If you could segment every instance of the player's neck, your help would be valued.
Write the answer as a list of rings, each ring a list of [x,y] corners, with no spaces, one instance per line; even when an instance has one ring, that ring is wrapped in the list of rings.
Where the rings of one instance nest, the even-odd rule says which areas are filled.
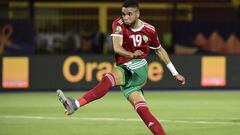
[[[140,28],[143,24],[142,25],[141,20],[140,22],[138,18],[135,22],[136,23],[133,23],[130,27],[134,29],[136,29]]]

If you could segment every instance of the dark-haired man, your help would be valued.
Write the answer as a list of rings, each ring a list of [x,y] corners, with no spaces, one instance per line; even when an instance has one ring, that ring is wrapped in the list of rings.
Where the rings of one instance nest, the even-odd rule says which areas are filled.
[[[167,53],[161,45],[155,28],[151,25],[139,19],[140,15],[139,6],[138,2],[135,0],[126,0],[122,6],[122,16],[113,21],[112,26],[112,34],[113,48],[115,53],[115,57],[117,65],[117,68],[113,69],[111,73],[106,74],[99,83],[92,89],[87,92],[87,93],[77,100],[64,96],[63,92],[60,90],[57,91],[60,100],[63,104],[66,110],[66,114],[70,115],[75,112],[78,108],[83,106],[89,103],[102,97],[114,86],[120,86],[121,90],[124,95],[133,106],[145,124],[151,131],[155,135],[166,135],[161,125],[158,120],[154,117],[150,111],[142,93],[142,88],[147,81],[148,73],[148,65],[146,59],[145,59],[148,55],[150,49],[154,49],[156,54],[161,58],[171,72],[175,79],[181,84],[185,84],[185,78],[179,74],[171,62]]]

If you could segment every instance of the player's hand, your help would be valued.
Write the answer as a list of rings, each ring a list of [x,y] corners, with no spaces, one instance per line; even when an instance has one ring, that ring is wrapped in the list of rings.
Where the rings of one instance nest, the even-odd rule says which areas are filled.
[[[179,83],[183,85],[186,83],[185,80],[185,79],[182,75],[178,74],[174,76],[175,80]]]
[[[137,58],[143,54],[144,53],[140,50],[136,50],[133,54],[133,58]]]

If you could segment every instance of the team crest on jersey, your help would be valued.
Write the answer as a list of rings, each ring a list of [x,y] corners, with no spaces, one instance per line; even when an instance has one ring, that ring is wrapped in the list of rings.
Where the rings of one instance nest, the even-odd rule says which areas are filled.
[[[145,43],[148,42],[148,37],[145,35],[143,35],[143,39]]]
[[[115,33],[119,33],[118,34],[122,32],[122,30],[121,26],[117,26],[116,29]]]

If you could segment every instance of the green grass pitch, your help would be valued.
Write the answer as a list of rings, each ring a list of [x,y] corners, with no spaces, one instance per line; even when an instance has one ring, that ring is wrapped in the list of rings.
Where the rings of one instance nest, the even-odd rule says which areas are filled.
[[[137,114],[128,102],[120,92],[112,92],[108,94],[103,98],[88,105],[83,107],[71,116],[64,116],[62,106],[58,100],[55,93],[49,92],[47,93],[0,93],[0,135],[149,135],[151,134],[140,119]],[[192,92],[188,91],[178,92],[153,92],[145,91],[145,96],[152,112],[161,122],[166,131],[167,135],[240,135],[240,91],[233,91],[227,92],[221,91],[217,92],[197,91]],[[83,93],[76,93],[64,93],[67,95],[75,97],[80,97]]]

